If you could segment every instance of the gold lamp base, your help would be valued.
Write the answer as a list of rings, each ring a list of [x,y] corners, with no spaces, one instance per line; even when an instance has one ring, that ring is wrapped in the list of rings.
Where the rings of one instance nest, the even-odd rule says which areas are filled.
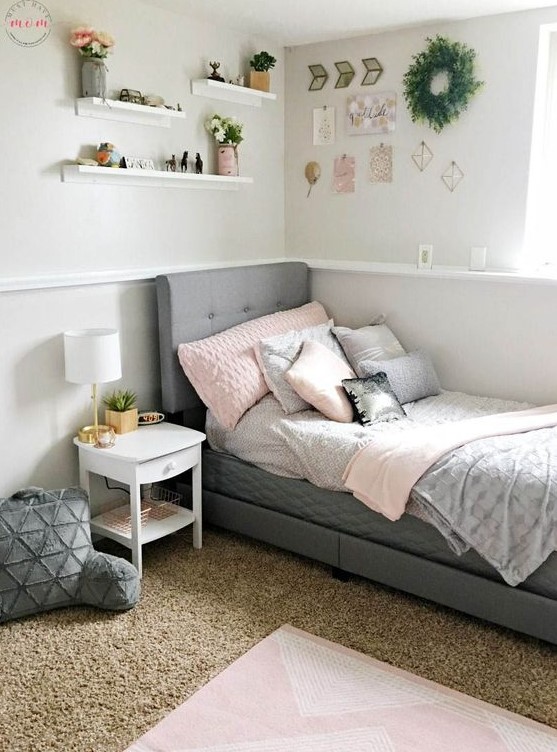
[[[85,426],[78,431],[78,438],[80,442],[93,445],[97,443],[99,433],[108,433],[111,431],[111,427],[104,425],[88,425],[90,426]]]

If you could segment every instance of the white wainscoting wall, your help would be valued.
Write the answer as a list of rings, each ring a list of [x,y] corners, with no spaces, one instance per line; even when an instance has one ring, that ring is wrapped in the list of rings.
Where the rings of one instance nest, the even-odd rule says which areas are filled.
[[[313,297],[322,302],[336,321],[349,326],[362,326],[383,312],[388,323],[407,351],[423,348],[431,355],[443,388],[476,394],[529,401],[539,404],[557,404],[557,352],[555,330],[557,315],[557,281],[483,277],[480,273],[459,278],[443,277],[428,273],[382,274],[359,271],[335,271],[314,269],[311,273]]]

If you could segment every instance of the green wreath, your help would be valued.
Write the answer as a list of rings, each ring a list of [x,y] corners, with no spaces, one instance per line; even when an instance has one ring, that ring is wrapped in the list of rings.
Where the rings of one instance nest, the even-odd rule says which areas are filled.
[[[466,109],[471,98],[480,89],[484,82],[476,80],[474,73],[474,63],[476,52],[462,43],[452,41],[438,34],[434,39],[426,38],[428,45],[426,49],[413,57],[413,62],[403,77],[404,93],[413,122],[427,122],[438,134],[448,124],[457,120],[461,112]],[[435,75],[444,72],[448,75],[448,85],[446,89],[436,94],[432,92],[431,85]]]

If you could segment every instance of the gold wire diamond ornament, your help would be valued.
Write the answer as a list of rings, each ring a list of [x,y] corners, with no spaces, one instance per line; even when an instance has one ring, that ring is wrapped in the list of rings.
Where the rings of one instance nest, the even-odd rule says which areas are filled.
[[[442,175],[442,179],[449,190],[453,192],[464,176],[464,174],[456,163],[457,162],[452,161],[450,165],[447,169]]]
[[[423,140],[416,149],[412,155],[412,159],[420,171],[424,171],[429,164],[433,157],[433,153],[425,143]]]

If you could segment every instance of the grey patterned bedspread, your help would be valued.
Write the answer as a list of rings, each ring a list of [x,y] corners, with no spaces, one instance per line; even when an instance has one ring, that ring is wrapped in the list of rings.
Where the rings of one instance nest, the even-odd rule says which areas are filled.
[[[474,441],[445,455],[426,472],[414,487],[407,511],[434,525],[444,536],[455,553],[462,554],[471,547],[497,569],[508,584],[516,586],[536,570],[557,547],[557,427]]]
[[[446,455],[428,470],[414,487],[407,512],[424,519],[439,529],[455,552],[462,553],[472,547],[496,569],[510,585],[516,585],[536,569],[557,547],[556,533],[557,429],[543,429],[528,433],[481,440],[469,444]],[[342,479],[345,467],[355,452],[383,431],[402,431],[409,425],[430,425],[531,407],[527,404],[472,396],[454,392],[445,392],[404,406],[409,418],[368,428],[359,425],[334,423],[315,411],[304,411],[286,417],[273,395],[268,395],[244,415],[234,431],[223,429],[209,412],[206,429],[211,448],[234,455],[270,472],[287,477],[304,478],[320,487],[346,492]]]

